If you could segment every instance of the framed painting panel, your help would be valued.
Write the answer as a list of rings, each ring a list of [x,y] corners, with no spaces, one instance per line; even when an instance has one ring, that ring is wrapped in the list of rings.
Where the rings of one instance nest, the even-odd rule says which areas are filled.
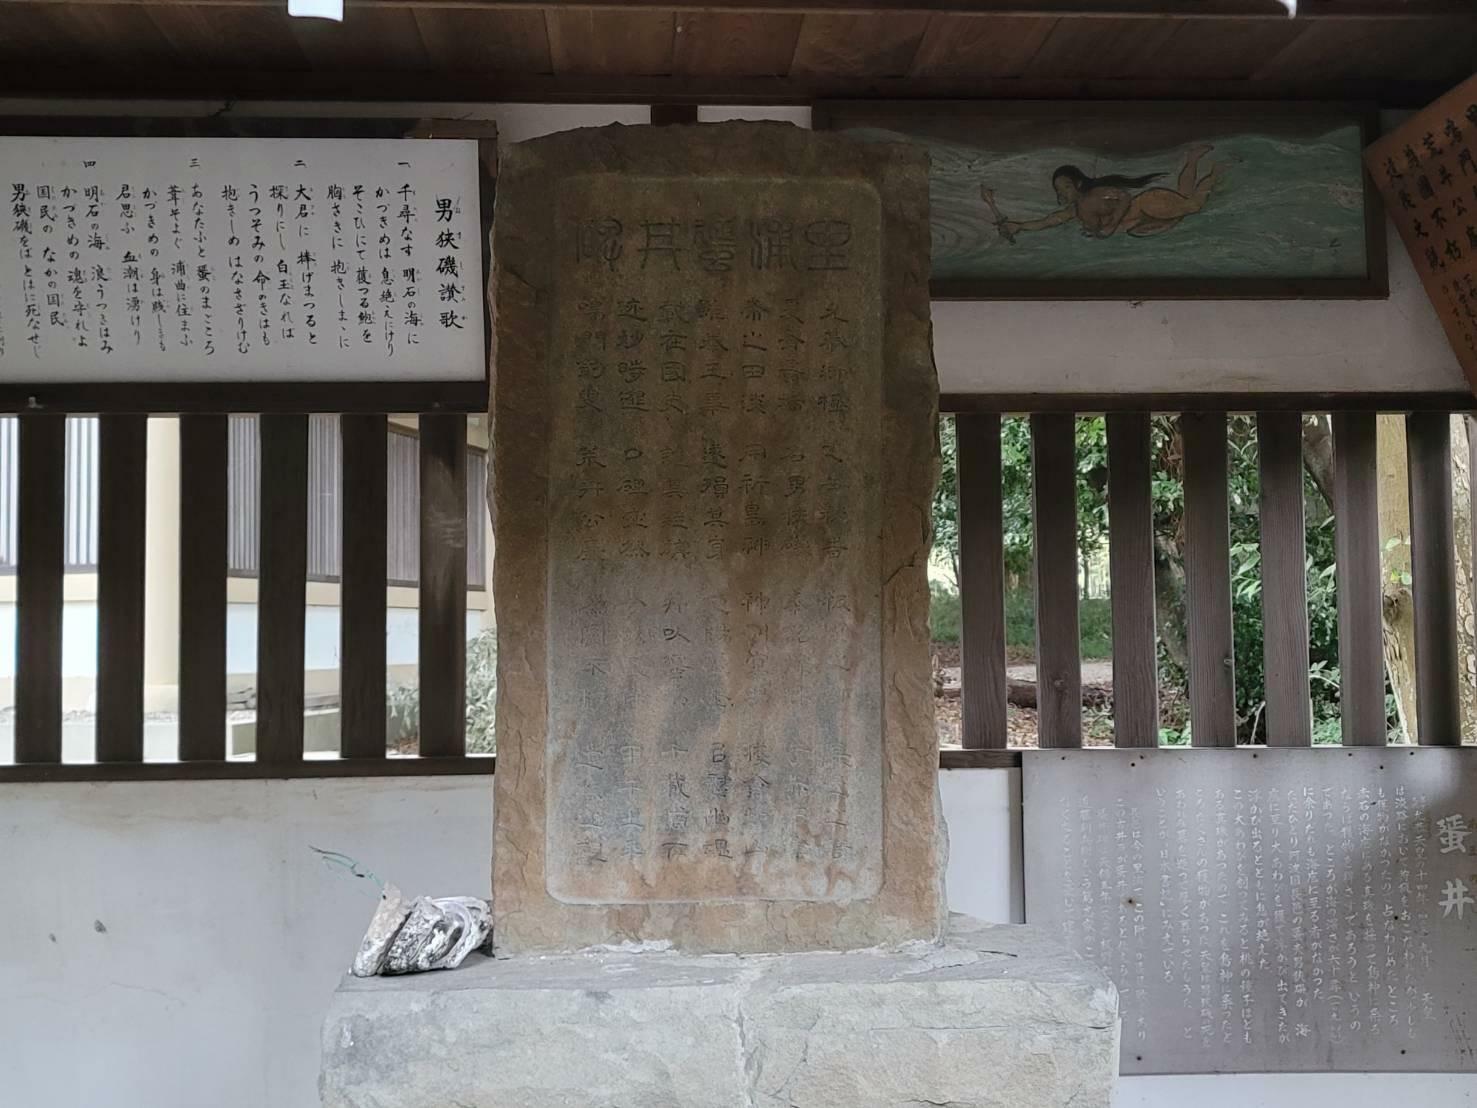
[[[1385,298],[1388,289],[1382,207],[1362,164],[1362,150],[1378,133],[1377,115],[1368,107],[1320,103],[831,101],[815,105],[813,125],[870,140],[925,144],[931,156],[932,289],[936,299]]]

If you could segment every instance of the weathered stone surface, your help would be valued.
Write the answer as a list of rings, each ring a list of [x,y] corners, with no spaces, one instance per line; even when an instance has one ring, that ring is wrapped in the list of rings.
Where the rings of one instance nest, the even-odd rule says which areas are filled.
[[[993,926],[955,916],[945,945],[910,944],[897,951],[701,957],[646,952],[474,961],[452,974],[390,979],[345,979],[324,1026],[323,1108],[612,1108],[920,1108],[1108,1108],[1118,1063],[1118,995],[1103,973],[1031,928]]]
[[[726,124],[691,128],[611,128],[563,133],[514,147],[501,168],[495,225],[494,510],[499,543],[494,585],[500,631],[494,942],[499,955],[648,941],[695,952],[849,949],[938,937],[943,913],[941,835],[926,630],[928,525],[933,480],[936,385],[929,343],[926,159],[911,147],[871,146],[775,124]]]

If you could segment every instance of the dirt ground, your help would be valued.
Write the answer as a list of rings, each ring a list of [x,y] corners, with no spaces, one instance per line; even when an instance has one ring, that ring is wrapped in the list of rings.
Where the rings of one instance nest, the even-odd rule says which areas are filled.
[[[933,646],[934,667],[937,678],[942,678],[941,689],[935,699],[935,721],[940,748],[957,748],[962,747],[960,683],[960,653],[958,644],[938,643]],[[1007,708],[1008,746],[1020,748],[1038,747],[1038,719],[1036,709],[1010,704]],[[1084,745],[1091,747],[1112,747],[1111,708],[1084,707],[1083,720]],[[1087,660],[1082,663],[1082,684],[1107,688],[1111,700],[1112,666],[1109,660]],[[1012,661],[1007,666],[1007,676],[1013,682],[1034,682],[1036,666],[1028,661]]]

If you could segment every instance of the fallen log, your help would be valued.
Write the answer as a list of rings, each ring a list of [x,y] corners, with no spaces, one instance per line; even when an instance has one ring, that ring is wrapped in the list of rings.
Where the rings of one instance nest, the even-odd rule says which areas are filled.
[[[1007,680],[1007,702],[1013,706],[1034,709],[1038,706],[1036,683],[1031,681]],[[1083,684],[1082,689],[1082,703],[1084,707],[1101,708],[1111,708],[1113,699],[1112,686],[1108,684]],[[958,700],[961,696],[961,688],[957,686],[935,684],[935,696],[948,700]]]

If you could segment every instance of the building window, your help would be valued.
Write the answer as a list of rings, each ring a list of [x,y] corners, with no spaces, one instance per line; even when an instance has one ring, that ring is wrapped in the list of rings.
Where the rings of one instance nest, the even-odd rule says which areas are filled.
[[[337,416],[316,414],[309,419],[308,468],[308,579],[337,582],[341,569],[342,548],[341,531],[342,449]],[[411,430],[391,427],[387,436],[388,499],[387,518],[387,584],[416,587],[419,576],[419,437]],[[258,573],[260,460],[257,416],[232,416],[230,420],[229,533],[229,568],[232,575],[252,577]],[[483,450],[469,446],[467,466],[468,589],[486,589],[486,458]]]
[[[98,560],[98,500],[99,426],[97,417],[67,417],[65,433],[65,567],[67,572],[96,572]],[[15,416],[0,417],[0,573],[14,573],[17,567],[18,513],[18,422]]]

